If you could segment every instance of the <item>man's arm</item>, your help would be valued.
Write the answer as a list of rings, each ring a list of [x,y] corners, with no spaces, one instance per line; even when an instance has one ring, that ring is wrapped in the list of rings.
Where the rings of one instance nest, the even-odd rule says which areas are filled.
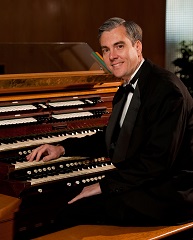
[[[29,161],[38,161],[42,160],[44,161],[48,161],[59,158],[61,155],[70,156],[78,156],[99,157],[103,157],[107,155],[105,142],[104,131],[99,131],[94,134],[90,136],[86,136],[81,138],[69,138],[63,141],[58,143],[58,145],[54,145],[48,144],[42,145],[34,149],[26,158]]]
[[[60,156],[65,154],[65,150],[63,146],[59,145],[53,146],[55,145],[46,144],[44,145],[42,145],[33,150],[29,155],[27,155],[26,159],[31,162],[32,161],[40,161],[40,159],[45,162],[48,161],[59,158]]]

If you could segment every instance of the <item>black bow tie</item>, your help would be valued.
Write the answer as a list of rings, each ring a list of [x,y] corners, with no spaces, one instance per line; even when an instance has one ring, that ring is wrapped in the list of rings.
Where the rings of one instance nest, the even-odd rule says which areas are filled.
[[[128,84],[125,86],[121,85],[118,90],[116,94],[115,95],[114,99],[113,100],[113,104],[115,104],[121,100],[122,98],[126,98],[130,92],[133,93],[134,93],[134,88],[131,84],[130,82],[129,84]]]
[[[122,89],[120,90],[124,93],[128,93],[127,94],[131,92],[133,93],[134,92],[134,88],[130,82],[129,84],[128,84],[125,86],[122,85],[121,87]]]
[[[134,87],[132,85],[136,82],[140,75],[142,67],[140,67],[140,68],[135,75],[131,80],[126,86],[121,85],[118,90],[114,97],[113,101],[113,105],[120,101],[123,97],[125,100],[122,102],[124,102],[126,101],[126,99],[125,99],[127,95],[131,92],[134,93]]]

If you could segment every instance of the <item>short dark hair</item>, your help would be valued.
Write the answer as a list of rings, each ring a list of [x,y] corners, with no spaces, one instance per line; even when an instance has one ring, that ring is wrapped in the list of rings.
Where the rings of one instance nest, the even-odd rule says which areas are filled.
[[[127,21],[121,18],[115,17],[113,17],[104,22],[100,28],[99,28],[98,32],[98,36],[99,42],[101,37],[101,36],[104,31],[110,31],[115,28],[119,26],[124,26],[126,30],[128,36],[132,43],[133,45],[138,39],[141,43],[142,41],[142,30],[140,26],[134,22],[132,21]]]

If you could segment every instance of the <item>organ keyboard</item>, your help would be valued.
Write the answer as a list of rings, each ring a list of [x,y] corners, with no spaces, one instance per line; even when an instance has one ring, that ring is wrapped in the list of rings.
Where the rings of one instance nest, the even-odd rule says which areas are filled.
[[[111,104],[114,94],[120,84],[119,80],[109,74],[105,74],[102,70],[101,71],[78,72],[23,74],[8,75],[0,76],[0,188],[0,193],[21,198],[22,202],[20,209],[16,216],[16,221],[15,234],[19,239],[21,235],[52,225],[54,221],[54,215],[61,205],[75,195],[83,186],[97,181],[105,176],[105,172],[116,170],[109,160],[102,156],[99,158],[92,158],[79,156],[69,157],[64,156],[49,162],[26,162],[26,155],[30,153],[33,148],[46,143],[55,144],[69,137],[82,137],[94,134],[98,131],[103,131],[103,127],[107,124],[111,111]]]

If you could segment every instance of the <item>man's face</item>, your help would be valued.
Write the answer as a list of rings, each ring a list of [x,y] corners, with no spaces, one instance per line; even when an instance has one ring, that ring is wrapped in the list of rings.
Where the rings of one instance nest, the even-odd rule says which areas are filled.
[[[128,37],[124,26],[120,26],[110,31],[106,31],[102,33],[100,40],[101,47],[104,61],[108,69],[117,77],[123,78],[125,81],[129,80],[131,76],[139,65],[142,59],[142,45],[140,41],[136,41],[133,46],[132,43]]]

